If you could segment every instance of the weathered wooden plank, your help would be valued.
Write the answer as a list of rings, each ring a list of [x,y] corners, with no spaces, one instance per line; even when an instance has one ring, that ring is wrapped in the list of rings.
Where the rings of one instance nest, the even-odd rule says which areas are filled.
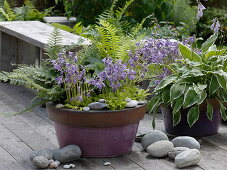
[[[24,108],[28,106],[31,102],[31,100],[35,97],[35,93],[32,91],[23,87],[19,86],[15,86],[8,83],[0,83],[0,90],[6,93],[12,98],[16,100],[17,102],[18,103],[24,106]],[[51,124],[53,124],[53,122],[48,118],[47,113],[45,108],[42,108],[38,106],[39,107],[34,108],[33,111],[34,113],[43,119]]]
[[[29,169],[34,169],[34,167],[29,159],[29,155],[31,154],[32,150],[28,145],[27,145],[20,139],[12,133],[1,124],[0,125],[0,146],[6,150],[9,154],[13,156],[15,160],[21,164],[24,168]]]
[[[55,132],[53,126],[47,122],[43,120],[43,119],[36,115],[32,112],[28,112],[20,115],[17,115],[18,119],[19,119],[31,127],[36,131],[42,133],[42,135],[49,139],[50,141],[56,145],[57,145],[57,141],[55,136]],[[16,102],[14,99],[9,96],[4,92],[0,90],[0,95],[3,96],[1,100],[1,102],[2,106],[3,104],[11,108],[11,112],[17,112],[20,110],[24,109],[24,107]],[[10,118],[13,119],[13,118],[14,117]]]
[[[14,68],[11,63],[17,63],[17,40],[16,38],[4,33],[5,32],[0,32],[1,36],[0,37],[0,46],[1,44],[0,51],[0,70],[10,71],[11,70]]]
[[[0,146],[0,161],[1,159],[0,166],[0,170],[25,170],[25,168],[20,164],[5,150]]]
[[[53,32],[54,29],[55,28],[47,24],[37,21],[11,21],[9,22],[1,22],[0,25],[0,31],[4,32],[12,36],[22,40],[33,45],[42,48],[40,49],[44,49],[45,46],[48,42],[50,34]],[[71,45],[77,43],[82,39],[84,40],[83,44],[89,44],[89,41],[86,39],[77,35],[64,31],[65,30],[60,30],[60,32],[62,36],[62,45]]]

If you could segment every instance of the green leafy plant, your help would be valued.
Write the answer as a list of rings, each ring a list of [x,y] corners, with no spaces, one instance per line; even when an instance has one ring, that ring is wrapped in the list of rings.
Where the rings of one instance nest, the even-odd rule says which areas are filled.
[[[187,116],[188,123],[190,127],[198,120],[199,116],[199,107],[203,102],[207,102],[207,115],[210,120],[212,120],[213,114],[213,109],[208,100],[209,99],[215,99],[219,102],[221,115],[224,120],[227,120],[226,111],[226,107],[224,106],[224,102],[227,102],[227,74],[226,70],[227,62],[227,57],[223,55],[225,51],[223,50],[218,50],[214,44],[218,36],[217,34],[213,34],[209,39],[203,43],[201,49],[201,53],[197,53],[192,49],[182,44],[179,44],[180,51],[183,59],[180,61],[171,65],[167,66],[172,72],[172,74],[161,81],[157,87],[156,87],[154,92],[156,95],[150,100],[149,105],[151,111],[155,111],[160,105],[164,105],[171,106],[173,110],[172,112],[173,118],[173,126],[177,125],[181,119],[181,109],[189,109]]]
[[[44,12],[38,11],[35,7],[34,2],[30,0],[26,0],[24,1],[24,5],[20,7],[15,7],[10,5],[14,3],[9,3],[7,2],[9,1],[5,0],[3,1],[3,5],[0,6],[0,20],[3,21],[9,21],[20,20],[24,21],[33,20],[37,20],[42,21],[45,16],[49,15],[52,9],[52,7],[47,9],[46,8]]]

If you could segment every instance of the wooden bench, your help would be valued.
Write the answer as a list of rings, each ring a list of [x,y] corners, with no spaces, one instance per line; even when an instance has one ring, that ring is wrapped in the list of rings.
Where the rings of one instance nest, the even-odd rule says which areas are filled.
[[[54,27],[38,21],[15,21],[11,22],[0,22],[0,71],[11,71],[13,68],[12,63],[20,64],[39,65],[44,57],[44,48],[48,41],[50,36],[54,29]],[[81,38],[84,39],[83,44],[89,44],[89,41],[86,39],[71,33],[61,30],[60,31],[62,38],[62,45],[65,46],[75,44],[81,40]]]

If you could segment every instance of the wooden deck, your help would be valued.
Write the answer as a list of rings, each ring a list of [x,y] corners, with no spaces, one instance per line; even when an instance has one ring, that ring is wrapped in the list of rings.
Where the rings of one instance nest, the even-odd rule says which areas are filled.
[[[36,169],[32,164],[28,157],[33,150],[37,150],[49,148],[54,148],[58,147],[54,129],[52,123],[47,116],[46,109],[37,107],[34,111],[11,117],[0,117],[0,170],[25,170]],[[75,169],[86,170],[105,170],[109,169],[124,170],[169,170],[176,169],[174,162],[169,160],[168,158],[160,159],[156,159],[151,157],[141,149],[140,143],[135,143],[132,153],[121,157],[100,159],[86,159],[82,158],[82,159],[73,163],[77,164]],[[218,135],[202,138],[202,144],[201,149],[202,159],[197,166],[189,168],[187,169],[200,170],[227,170],[227,125],[221,125]],[[16,112],[29,105],[30,99],[34,98],[34,94],[30,91],[20,87],[16,87],[6,83],[0,83],[0,113],[11,113]],[[144,119],[141,121],[138,134],[142,134],[151,130],[151,116],[146,115]],[[163,123],[161,119],[156,119],[157,129],[163,130]],[[112,164],[109,166],[104,166],[103,163],[108,161]],[[62,165],[57,169],[63,169]]]

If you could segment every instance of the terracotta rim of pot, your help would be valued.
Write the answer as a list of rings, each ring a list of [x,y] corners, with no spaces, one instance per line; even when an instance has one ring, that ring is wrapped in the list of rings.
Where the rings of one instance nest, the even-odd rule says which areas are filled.
[[[48,117],[53,121],[67,125],[75,127],[90,127],[94,128],[94,127],[98,128],[111,127],[121,126],[133,124],[137,123],[143,118],[146,111],[146,106],[144,105],[140,105],[134,108],[128,108],[126,109],[113,111],[109,110],[97,110],[83,111],[71,110],[73,109],[56,108],[54,104],[52,103],[47,103],[46,106],[47,104]]]

